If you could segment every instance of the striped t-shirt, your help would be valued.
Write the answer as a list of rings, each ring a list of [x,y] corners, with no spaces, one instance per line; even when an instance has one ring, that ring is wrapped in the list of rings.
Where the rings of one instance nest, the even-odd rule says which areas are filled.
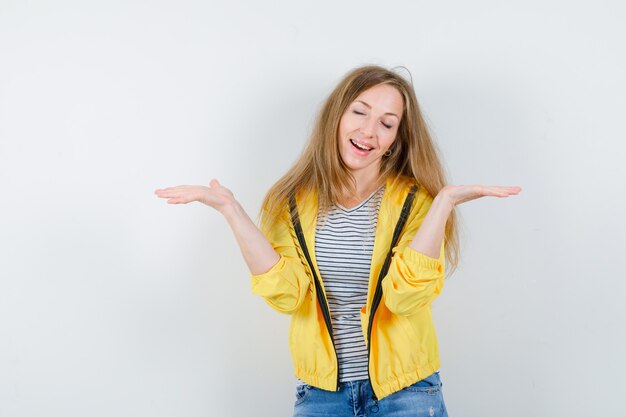
[[[326,215],[319,212],[315,238],[315,256],[327,297],[333,329],[335,346],[339,363],[339,378],[340,382],[368,379],[368,357],[360,319],[360,310],[366,302],[371,260],[374,244],[378,213],[384,190],[383,185],[357,206],[347,209],[339,205],[333,206]]]

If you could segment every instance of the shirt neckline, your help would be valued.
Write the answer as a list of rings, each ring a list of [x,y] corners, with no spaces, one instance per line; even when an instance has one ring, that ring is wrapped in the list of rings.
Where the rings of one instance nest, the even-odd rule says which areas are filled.
[[[382,189],[386,186],[384,184],[374,191],[360,203],[353,207],[348,209],[336,202],[336,206],[345,212],[352,212],[359,209],[361,207],[365,204],[376,194]]]

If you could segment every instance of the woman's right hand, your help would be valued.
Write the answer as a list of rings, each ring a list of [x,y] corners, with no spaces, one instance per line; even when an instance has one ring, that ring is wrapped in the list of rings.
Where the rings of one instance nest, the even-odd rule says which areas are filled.
[[[212,179],[209,184],[209,187],[198,185],[183,185],[161,189],[156,189],[154,192],[159,198],[167,198],[167,204],[186,204],[195,201],[200,202],[214,208],[224,214],[225,209],[232,206],[236,201],[232,192],[227,188],[221,185],[216,179]]]
[[[260,274],[266,272],[279,261],[280,256],[264,235],[236,201],[231,191],[219,183],[216,179],[211,179],[209,187],[198,185],[183,185],[161,189],[157,189],[153,192],[160,198],[166,198],[168,204],[184,204],[197,201],[214,208],[222,213],[232,229],[243,256],[252,274]]]

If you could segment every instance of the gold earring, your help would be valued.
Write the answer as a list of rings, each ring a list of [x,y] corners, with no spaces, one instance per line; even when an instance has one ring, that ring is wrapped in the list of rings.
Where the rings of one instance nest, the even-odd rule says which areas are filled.
[[[391,151],[389,148],[383,155],[388,157],[389,156],[390,156],[392,152]]]

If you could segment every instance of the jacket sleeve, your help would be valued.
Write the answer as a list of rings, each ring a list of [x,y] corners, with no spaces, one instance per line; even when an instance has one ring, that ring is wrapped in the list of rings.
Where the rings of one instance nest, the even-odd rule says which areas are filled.
[[[398,243],[392,251],[392,258],[389,270],[382,283],[384,303],[391,312],[400,315],[410,315],[431,304],[434,299],[439,295],[443,287],[444,279],[445,256],[444,243],[442,242],[439,258],[433,258],[414,250],[408,246],[422,223],[432,203],[432,197],[425,191],[420,191],[416,196],[415,206]]]
[[[307,294],[311,281],[308,270],[304,266],[299,254],[299,249],[294,245],[297,240],[291,224],[288,208],[286,208],[270,230],[264,230],[264,234],[281,258],[267,271],[260,274],[251,274],[251,282],[252,292],[261,296],[274,309],[285,314],[292,314],[301,306]]]

